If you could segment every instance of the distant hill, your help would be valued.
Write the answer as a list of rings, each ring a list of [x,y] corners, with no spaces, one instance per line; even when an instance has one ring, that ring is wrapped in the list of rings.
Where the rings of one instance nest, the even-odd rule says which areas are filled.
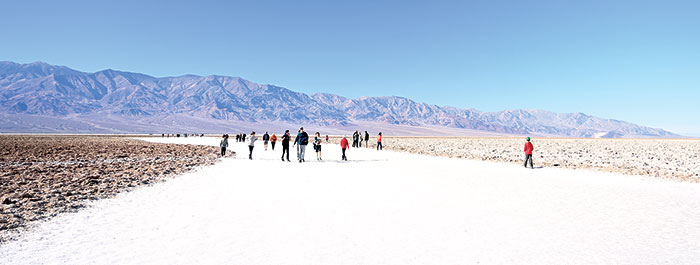
[[[334,132],[360,129],[367,130],[367,126],[380,127],[385,131],[409,135],[438,134],[461,135],[525,135],[583,137],[681,137],[665,130],[641,126],[617,120],[599,118],[579,113],[557,113],[540,110],[509,110],[497,112],[487,112],[428,104],[397,96],[348,98],[332,94],[320,93],[309,95],[273,85],[258,84],[238,77],[189,75],[157,78],[145,74],[108,70],[91,73],[80,72],[64,66],[51,65],[41,62],[22,64],[0,61],[0,132],[154,133],[182,131],[217,132],[268,126],[260,129],[305,125]]]

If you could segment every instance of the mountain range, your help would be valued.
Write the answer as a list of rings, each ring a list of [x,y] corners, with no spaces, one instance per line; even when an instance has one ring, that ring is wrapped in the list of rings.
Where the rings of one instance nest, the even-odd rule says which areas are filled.
[[[594,117],[581,113],[557,113],[540,110],[511,110],[489,112],[423,103],[397,96],[348,98],[328,93],[305,94],[274,85],[256,83],[237,77],[212,75],[208,76],[187,75],[172,77],[155,77],[144,74],[119,71],[109,69],[91,73],[82,72],[66,67],[39,62],[24,64],[4,61],[0,63],[0,133],[154,133],[191,132],[214,133],[235,130],[263,129],[276,130],[304,125],[334,133],[340,133],[357,130],[377,129],[404,135],[520,135],[611,138],[632,137],[681,137],[676,134],[660,129],[641,126],[617,120]]]

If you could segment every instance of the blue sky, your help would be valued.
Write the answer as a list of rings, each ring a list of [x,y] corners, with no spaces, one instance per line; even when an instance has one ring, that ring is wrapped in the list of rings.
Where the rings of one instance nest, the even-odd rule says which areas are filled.
[[[108,68],[164,76],[188,74],[240,76],[255,82],[279,85],[300,92],[329,92],[349,97],[395,95],[408,97],[421,102],[491,111],[507,109],[530,108],[562,112],[581,112],[606,118],[614,118],[700,137],[700,1],[421,1],[344,1],[201,1],[9,1],[0,3],[0,60],[23,62],[43,61],[90,72]]]

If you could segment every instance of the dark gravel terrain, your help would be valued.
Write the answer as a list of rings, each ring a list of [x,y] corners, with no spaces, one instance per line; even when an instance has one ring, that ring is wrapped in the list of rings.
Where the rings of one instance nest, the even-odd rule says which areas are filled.
[[[52,217],[60,213],[74,211],[83,207],[88,201],[106,198],[140,185],[147,185],[190,170],[202,165],[213,164],[217,157],[218,148],[210,146],[152,143],[116,136],[21,136],[7,135],[0,138],[0,243],[9,240],[20,230],[32,222]]]

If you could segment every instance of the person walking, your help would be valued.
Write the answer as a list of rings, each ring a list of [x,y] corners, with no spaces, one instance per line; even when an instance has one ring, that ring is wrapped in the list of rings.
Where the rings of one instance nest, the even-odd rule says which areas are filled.
[[[381,150],[383,149],[382,142],[382,134],[380,131],[377,138],[377,150]]]
[[[295,144],[297,144],[299,149],[298,155],[299,163],[305,162],[305,151],[306,147],[308,144],[309,138],[308,134],[304,131],[303,127],[301,127],[297,136],[295,140]]]
[[[222,158],[224,155],[225,157],[227,146],[228,148],[228,135],[226,134],[224,134],[220,143],[221,153]]]
[[[264,147],[265,151],[267,151],[268,145],[269,139],[270,141],[270,137],[268,133],[269,132],[265,132],[264,136],[263,134],[262,140],[264,141]]]
[[[254,144],[257,139],[258,139],[254,131],[250,134],[249,151],[250,151],[249,155],[249,159],[252,160],[252,153],[254,148]]]
[[[329,135],[326,135],[325,139],[327,144],[328,142],[329,144]]]
[[[366,131],[365,132],[365,138],[366,148],[368,148],[368,144],[370,137],[369,133]]]
[[[242,134],[242,138],[241,142],[245,142],[246,140],[246,134],[244,134],[246,133]]]
[[[289,155],[289,149],[290,135],[289,130],[286,130],[283,136],[282,137],[282,146],[283,150],[282,157],[281,157],[283,162],[284,161],[285,153],[286,153],[287,162],[290,162]]]
[[[274,132],[270,138],[271,146],[273,151],[274,151],[276,142],[277,141],[277,137]]]
[[[316,153],[317,159],[318,160],[322,160],[321,153],[321,149],[322,139],[319,132],[316,132],[314,140],[314,149]]]
[[[530,141],[531,140],[529,136],[528,138],[527,136],[526,141],[524,148],[525,156],[525,160],[524,167],[527,168],[527,167],[528,161],[532,170],[533,168],[534,170],[532,155],[532,153],[534,149],[534,147]]]
[[[304,130],[302,126],[300,129],[301,136],[299,142],[299,147],[300,149],[299,154],[300,162],[305,162],[305,151],[309,141],[309,136]]]
[[[348,141],[345,135],[344,135],[340,142],[341,149],[342,151],[342,155],[341,160],[346,161],[347,161],[346,152],[349,146]]]

